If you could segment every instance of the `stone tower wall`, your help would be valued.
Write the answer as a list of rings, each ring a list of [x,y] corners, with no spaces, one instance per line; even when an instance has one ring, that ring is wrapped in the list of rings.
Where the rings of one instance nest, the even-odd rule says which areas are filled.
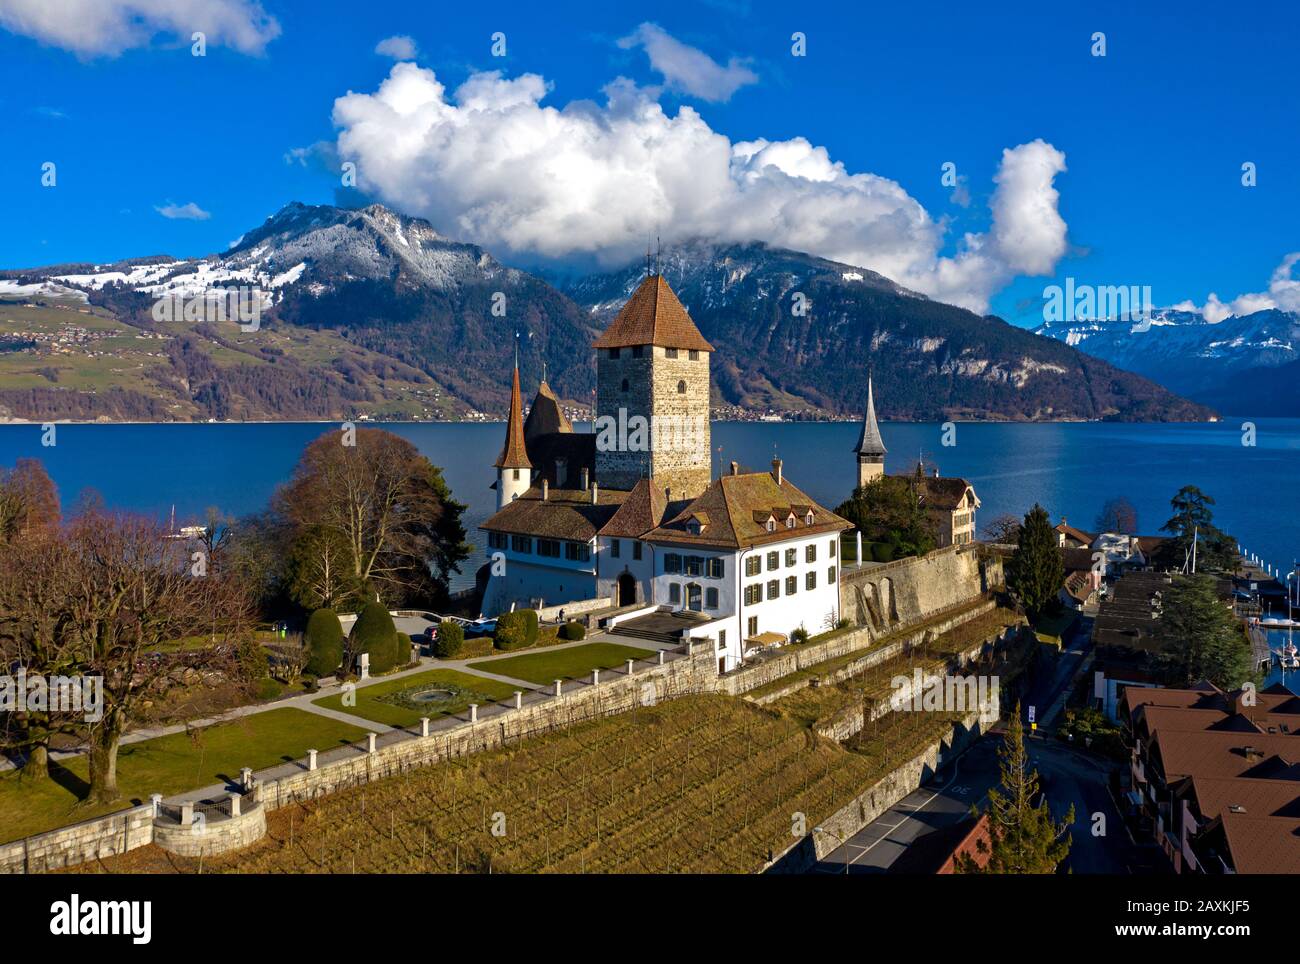
[[[652,354],[649,346],[644,346],[641,359],[633,357],[633,348],[620,348],[618,358],[611,358],[609,349],[597,349],[597,385],[596,414],[599,419],[608,416],[624,425],[634,416],[640,416],[649,421],[652,411]],[[649,450],[633,451],[627,447],[628,433],[620,431],[617,446],[604,446],[598,438],[596,457],[596,480],[602,487],[629,490],[641,479],[651,475],[651,459]],[[624,379],[628,382],[627,392],[622,389]],[[620,409],[625,410],[626,415],[621,417]]]
[[[653,476],[662,487],[670,489],[672,498],[692,498],[702,493],[711,481],[710,382],[710,352],[699,351],[694,361],[687,350],[678,350],[676,358],[668,357],[668,348],[653,347],[653,411],[656,418],[656,444],[652,459]]]
[[[858,462],[858,487],[863,487],[875,479],[882,477],[884,473],[883,458],[879,459],[870,458],[866,459],[859,457]]]

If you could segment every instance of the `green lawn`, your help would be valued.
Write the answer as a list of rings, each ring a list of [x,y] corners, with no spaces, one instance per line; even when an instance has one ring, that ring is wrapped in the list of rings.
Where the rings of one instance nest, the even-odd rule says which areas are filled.
[[[75,807],[88,791],[87,759],[80,757],[51,765],[51,780],[34,783],[8,771],[0,776],[0,841],[12,840],[147,801],[152,793],[169,795],[238,777],[241,768],[261,769],[305,756],[308,749],[325,750],[342,743],[364,740],[366,729],[286,706],[197,730],[190,734],[180,733],[122,746],[118,758],[118,779],[123,799],[116,804],[96,809]]]
[[[557,679],[573,679],[589,675],[593,669],[623,666],[629,658],[641,660],[652,657],[656,651],[608,643],[593,643],[577,647],[476,662],[467,664],[472,668],[520,679],[543,685],[551,683]]]
[[[417,724],[421,717],[436,717],[463,712],[471,703],[484,704],[509,699],[516,690],[515,686],[448,669],[439,669],[360,687],[355,690],[356,706],[344,706],[342,693],[312,701],[317,705],[392,726],[407,727]],[[431,688],[446,688],[449,692],[445,699],[419,704],[408,698]]]

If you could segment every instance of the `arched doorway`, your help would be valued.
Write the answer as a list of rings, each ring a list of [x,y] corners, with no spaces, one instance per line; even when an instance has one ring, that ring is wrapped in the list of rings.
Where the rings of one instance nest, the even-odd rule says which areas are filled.
[[[697,612],[702,611],[702,603],[701,586],[696,583],[691,583],[687,585],[687,608],[692,611]]]
[[[636,601],[636,579],[630,572],[624,572],[618,576],[616,584],[617,588],[617,606],[633,605]]]

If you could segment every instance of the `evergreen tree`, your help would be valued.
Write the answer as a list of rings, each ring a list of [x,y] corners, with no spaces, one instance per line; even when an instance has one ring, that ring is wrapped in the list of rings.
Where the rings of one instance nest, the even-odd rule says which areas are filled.
[[[1174,686],[1185,686],[1205,679],[1226,690],[1238,688],[1245,682],[1255,680],[1250,646],[1242,625],[1233,615],[1227,602],[1219,598],[1214,577],[1196,575],[1178,579],[1164,596],[1161,615],[1162,633],[1168,641],[1160,658]]]
[[[1037,503],[1025,516],[1020,531],[1017,547],[1007,565],[1007,587],[1020,602],[1032,620],[1058,605],[1058,593],[1064,583],[1064,566],[1056,535],[1046,511]]]
[[[372,601],[366,604],[360,613],[349,637],[349,647],[351,662],[359,671],[361,654],[366,653],[370,655],[369,670],[375,675],[387,672],[396,666],[400,657],[398,652],[397,635],[392,617],[380,603]]]
[[[310,654],[305,669],[316,677],[331,675],[342,663],[344,651],[342,630],[338,616],[332,609],[321,608],[313,612],[307,624],[305,639]]]
[[[855,490],[852,496],[835,509],[836,514],[846,519],[862,532],[865,541],[891,545],[893,557],[927,554],[936,547],[935,535],[920,501],[916,486],[907,478],[896,476],[881,476]]]
[[[982,868],[974,857],[964,854],[957,857],[957,871],[964,873],[1012,874],[1052,874],[1069,853],[1071,841],[1067,828],[1074,822],[1074,809],[1072,805],[1060,825],[1053,820],[1045,796],[1035,806],[1034,799],[1039,796],[1039,776],[1030,766],[1025,749],[1019,703],[1006,728],[999,754],[1001,789],[989,789],[989,806],[988,815],[990,844],[977,843],[977,852],[989,858]]]

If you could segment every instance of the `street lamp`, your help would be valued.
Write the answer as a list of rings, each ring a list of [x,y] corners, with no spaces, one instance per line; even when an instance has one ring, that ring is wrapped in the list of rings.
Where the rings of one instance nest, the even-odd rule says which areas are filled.
[[[848,842],[836,832],[821,826],[817,826],[813,828],[813,833],[823,833],[831,835],[843,846]],[[844,864],[844,874],[848,876],[850,863],[847,853]]]

